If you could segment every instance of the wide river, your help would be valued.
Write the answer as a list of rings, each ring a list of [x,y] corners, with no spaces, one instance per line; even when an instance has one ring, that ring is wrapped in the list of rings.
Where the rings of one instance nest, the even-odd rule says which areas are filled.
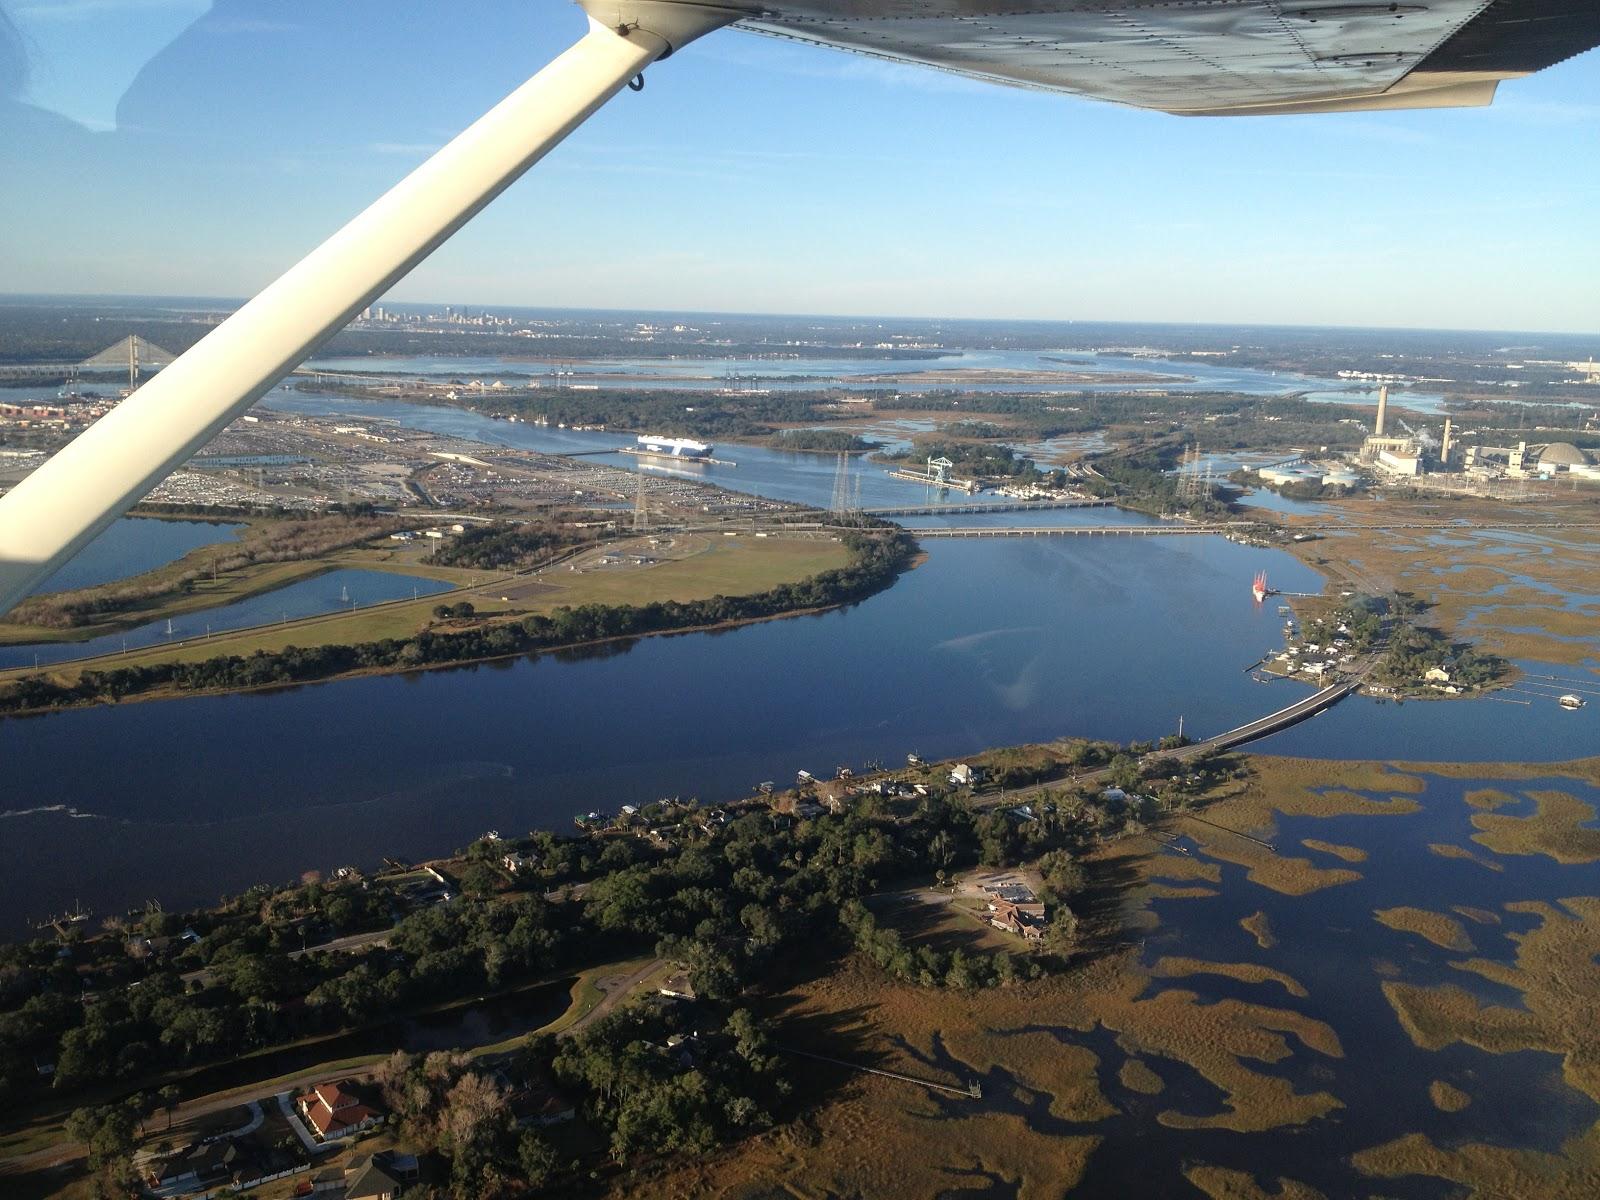
[[[140,703],[0,722],[0,925],[8,931],[79,901],[103,914],[156,897],[169,906],[207,902],[261,880],[287,880],[308,869],[440,853],[492,829],[570,828],[572,814],[667,796],[740,797],[760,781],[918,753],[946,757],[998,745],[1075,735],[1125,740],[1169,733],[1212,734],[1273,710],[1304,691],[1299,683],[1255,684],[1244,669],[1281,640],[1276,608],[1251,603],[1248,582],[1261,569],[1284,591],[1318,591],[1321,578],[1285,553],[1239,546],[1217,537],[926,540],[927,561],[888,590],[850,609],[716,633],[655,638],[591,653],[307,686],[273,693]],[[1272,752],[1351,758],[1559,760],[1593,751],[1592,713],[1488,701],[1394,705],[1355,699],[1259,745]],[[466,411],[286,395],[273,405],[394,417],[440,432],[538,447],[609,437],[496,422]],[[829,459],[738,447],[739,468],[710,468],[717,480],[767,495],[826,504],[834,465]],[[907,524],[1141,524],[1149,519],[1108,509],[910,519]],[[863,504],[916,503],[922,491],[861,468]]]

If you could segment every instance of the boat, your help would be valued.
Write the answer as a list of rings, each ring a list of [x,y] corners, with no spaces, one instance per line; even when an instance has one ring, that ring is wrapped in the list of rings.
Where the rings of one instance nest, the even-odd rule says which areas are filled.
[[[1266,573],[1262,571],[1255,575],[1252,585],[1252,594],[1257,604],[1261,603],[1270,593],[1267,583]]]
[[[666,437],[654,435],[639,435],[637,439],[638,452],[674,458],[709,459],[714,449],[713,445],[691,439]]]
[[[1582,708],[1586,705],[1586,701],[1578,695],[1569,693],[1559,697],[1558,702],[1562,707],[1573,710]]]

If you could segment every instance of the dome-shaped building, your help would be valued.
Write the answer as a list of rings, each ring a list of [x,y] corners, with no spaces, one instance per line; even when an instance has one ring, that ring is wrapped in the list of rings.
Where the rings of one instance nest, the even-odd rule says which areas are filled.
[[[1540,467],[1563,468],[1586,465],[1589,460],[1583,451],[1570,443],[1558,442],[1546,445],[1540,450],[1536,461]]]

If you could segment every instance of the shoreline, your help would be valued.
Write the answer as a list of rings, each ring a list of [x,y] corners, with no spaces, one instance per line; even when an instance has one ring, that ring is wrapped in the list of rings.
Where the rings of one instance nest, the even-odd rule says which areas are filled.
[[[651,629],[561,644],[467,658],[406,665],[402,667],[374,666],[303,679],[278,681],[256,685],[187,689],[165,685],[126,695],[16,709],[0,709],[0,720],[50,715],[56,713],[150,701],[260,693],[357,678],[384,676],[407,676],[433,670],[513,660],[634,641],[642,638],[715,632],[794,617],[819,615],[858,603],[890,588],[903,572],[917,569],[928,557],[920,548],[913,548],[884,583],[861,596],[841,599],[832,603],[665,629]],[[49,677],[49,671],[15,668],[20,674],[0,679],[0,684],[19,684]],[[247,661],[253,656],[218,655]],[[392,605],[415,602],[405,599],[387,602]],[[313,622],[335,613],[309,618]],[[479,628],[492,629],[496,624],[486,624]],[[448,633],[434,636],[451,637]]]

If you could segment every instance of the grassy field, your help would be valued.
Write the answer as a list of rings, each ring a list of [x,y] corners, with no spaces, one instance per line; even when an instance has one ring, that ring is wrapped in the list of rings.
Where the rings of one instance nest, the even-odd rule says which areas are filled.
[[[1016,953],[1027,948],[1027,943],[1020,937],[1007,934],[989,924],[985,905],[969,897],[953,898],[943,893],[933,894],[925,888],[912,892],[896,892],[873,897],[866,903],[881,923],[896,930],[913,946],[927,945],[944,953],[960,950],[972,954],[1004,950]]]
[[[845,565],[849,555],[838,541],[794,538],[756,538],[744,534],[737,538],[707,537],[680,538],[675,557],[649,565],[594,566],[600,552],[590,552],[577,560],[578,570],[556,567],[535,580],[419,564],[414,558],[381,550],[346,551],[315,563],[274,564],[286,569],[314,567],[319,571],[344,566],[422,574],[462,584],[462,590],[314,617],[172,645],[157,646],[95,660],[95,666],[133,666],[280,650],[287,646],[335,645],[413,636],[432,622],[435,605],[468,599],[483,613],[531,613],[584,604],[640,604],[655,600],[687,600],[755,592]],[[65,664],[50,673],[53,678],[71,680],[83,665]],[[610,553],[649,547],[642,543],[606,549]],[[26,669],[0,673],[0,678],[33,672]]]

